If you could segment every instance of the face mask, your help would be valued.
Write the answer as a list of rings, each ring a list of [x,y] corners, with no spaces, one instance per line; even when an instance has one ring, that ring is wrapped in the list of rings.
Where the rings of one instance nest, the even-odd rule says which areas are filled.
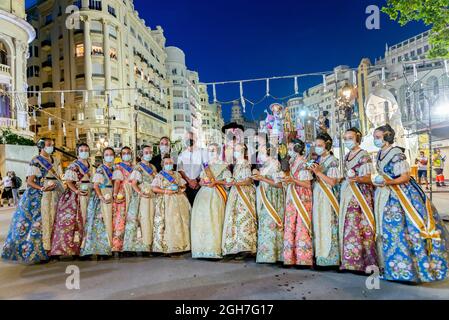
[[[127,162],[131,161],[132,157],[130,154],[126,154],[122,156],[122,160],[126,162]]]
[[[344,143],[347,149],[352,150],[356,145],[357,144],[353,141],[355,140],[345,140]]]
[[[169,153],[170,149],[169,147],[165,145],[161,145],[159,148],[161,153],[164,154],[165,154]]]
[[[84,160],[88,159],[90,155],[89,152],[81,152],[80,151],[79,156],[82,160]]]
[[[214,159],[218,157],[218,156],[217,152],[213,151],[215,152],[209,152],[208,154],[210,159]]]
[[[318,156],[320,156],[324,154],[325,150],[323,147],[315,147],[315,151]]]
[[[105,156],[104,159],[105,162],[108,163],[112,163],[114,160],[114,156]]]
[[[186,139],[184,142],[185,146],[188,147],[192,147],[194,144],[194,140],[192,139]]]
[[[50,155],[53,154],[54,150],[54,147],[52,146],[48,146],[50,147],[45,147],[44,150],[46,153]]]
[[[267,155],[265,154],[260,154],[258,157],[259,162],[262,163],[266,162],[267,158]]]
[[[173,169],[173,164],[167,164],[169,165],[164,165],[164,170],[167,171],[172,171]]]
[[[236,159],[240,159],[242,154],[239,152],[234,152],[234,158]]]
[[[374,141],[374,145],[378,148],[382,148],[385,144],[386,143],[382,140],[384,139],[375,139]]]
[[[143,160],[148,162],[152,160],[152,155],[150,154],[146,154],[142,156]]]

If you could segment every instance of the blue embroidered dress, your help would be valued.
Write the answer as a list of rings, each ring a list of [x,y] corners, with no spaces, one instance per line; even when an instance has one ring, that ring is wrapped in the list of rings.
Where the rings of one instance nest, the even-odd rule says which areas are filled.
[[[1,255],[2,259],[16,261],[28,264],[37,263],[49,259],[43,246],[42,231],[42,224],[41,203],[43,192],[28,186],[21,198],[17,209],[13,216],[8,234]],[[40,171],[41,177],[45,177],[48,172],[46,168],[40,164],[36,157],[31,160],[30,166]],[[42,186],[42,179],[36,178],[35,184]]]
[[[429,253],[428,243],[420,234],[420,232],[403,208],[396,193],[389,186],[376,189],[375,204],[375,211],[378,234],[378,247],[379,261],[383,271],[383,279],[388,280],[401,281],[417,283],[441,280],[447,278],[448,258],[448,233],[441,220],[436,209],[432,206],[433,215],[437,229],[441,234],[441,240],[432,240],[432,247]],[[406,157],[400,148],[394,147],[383,153],[379,152],[377,166],[379,174],[388,176],[394,179],[409,171],[409,166],[406,161]],[[399,186],[427,225],[429,213],[426,207],[426,195],[413,178],[407,183]]]

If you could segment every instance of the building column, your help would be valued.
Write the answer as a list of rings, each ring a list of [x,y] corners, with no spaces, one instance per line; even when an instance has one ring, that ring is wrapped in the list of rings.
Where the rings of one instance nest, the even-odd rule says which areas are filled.
[[[109,52],[110,50],[109,28],[109,26],[105,18],[102,22],[103,24],[103,47],[104,57],[105,85],[105,89],[107,90],[111,89],[111,60]]]
[[[86,89],[88,90],[92,90],[93,88],[92,75],[92,46],[90,34],[90,23],[87,17],[84,17],[84,59],[85,67],[84,65],[85,71],[84,73],[85,77],[85,81]]]

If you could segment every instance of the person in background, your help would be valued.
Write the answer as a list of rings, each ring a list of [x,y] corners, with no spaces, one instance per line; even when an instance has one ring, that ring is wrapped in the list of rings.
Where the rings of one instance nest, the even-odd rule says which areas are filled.
[[[128,210],[132,195],[132,190],[131,181],[129,178],[133,170],[133,154],[132,149],[126,146],[122,148],[120,153],[121,157],[121,162],[114,166],[113,176],[112,178],[114,186],[113,191],[114,189],[113,197],[114,201],[113,208],[113,226],[112,249],[116,258],[119,256],[123,249],[126,220]]]
[[[197,142],[194,135],[191,131],[184,140],[184,144],[185,150],[179,155],[178,160],[178,164],[177,169],[185,181],[187,181],[187,185],[186,194],[188,198],[191,205],[193,205],[196,195],[198,192],[200,187],[199,180],[200,175],[202,171],[202,164],[208,161],[206,152],[200,148],[197,147]]]
[[[185,190],[186,182],[178,172],[174,171],[174,161],[167,155],[160,166],[164,167],[154,179],[151,185],[152,191],[156,194],[155,203],[154,225],[153,236],[153,245],[152,252],[168,255],[182,253],[190,251],[191,246],[190,233],[190,212],[191,206],[184,192]]]
[[[157,173],[156,169],[150,162],[152,159],[153,150],[152,146],[145,145],[141,149],[139,156],[141,160],[135,167],[129,178],[133,191],[132,197],[127,214],[123,251],[127,252],[144,253],[148,254],[151,251],[153,239],[154,203],[154,199],[155,195],[152,191],[151,185]]]
[[[221,154],[219,144],[212,144],[208,146],[209,154],[209,161],[203,164],[200,183],[201,188],[197,195],[192,209],[191,218],[192,258],[201,259],[222,259],[222,238],[223,226],[227,197],[227,192],[224,187],[227,178],[232,176],[231,172],[229,171],[225,162],[221,160]]]
[[[54,165],[58,163],[55,163],[51,156],[53,152],[53,140],[46,138],[42,138],[38,142],[39,155],[32,159],[28,168],[27,175],[27,187],[19,202],[19,206],[14,213],[1,255],[2,259],[16,261],[27,264],[42,262],[48,260],[47,251],[44,246],[43,219],[43,208],[47,207],[49,203],[53,203],[51,195],[45,198],[44,194],[56,192],[57,184],[52,181],[45,180],[55,170]]]
[[[16,175],[14,171],[11,171],[12,188],[13,202],[14,206],[16,206],[18,205],[19,197],[19,190],[22,185],[22,180],[17,176]]]
[[[446,160],[446,157],[441,154],[441,150],[439,149],[435,149],[433,159],[433,167],[436,174],[436,183],[437,187],[442,187],[446,186],[445,182],[444,171],[444,164]]]
[[[245,157],[245,147],[242,143],[234,146],[233,160],[234,158],[233,176],[227,180],[226,186],[231,188],[226,205],[222,244],[223,256],[229,255],[238,256],[238,258],[242,258],[257,253],[257,224],[256,201],[256,191],[252,178],[251,165]]]
[[[422,179],[424,179],[426,186],[426,190],[429,190],[429,183],[427,175],[428,169],[428,159],[425,155],[424,151],[421,151],[420,154],[419,158],[417,159],[416,160],[418,167],[418,182],[421,186],[422,182]]]
[[[153,157],[150,163],[156,168],[157,172],[160,172],[162,169],[161,165],[162,161],[167,155],[171,156],[171,142],[169,138],[167,137],[162,137],[160,140],[158,148],[159,148],[159,154]]]
[[[378,173],[373,182],[377,188],[375,195],[375,215],[377,219],[378,233],[377,240],[379,261],[382,279],[389,281],[397,281],[413,283],[425,283],[444,280],[448,277],[449,249],[449,234],[437,211],[419,185],[410,176],[410,167],[403,149],[394,145],[395,137],[395,131],[388,124],[377,128],[374,132],[374,145],[380,149],[377,158],[377,169]]]
[[[344,136],[344,143],[347,150],[349,150],[345,158],[345,175],[346,179],[342,182],[340,197],[339,229],[339,234],[341,258],[341,270],[347,270],[364,273],[368,272],[368,267],[373,266],[377,266],[376,235],[376,226],[374,212],[374,189],[371,180],[371,176],[374,172],[371,157],[368,152],[360,147],[362,140],[362,134],[359,129],[355,128],[348,129]]]
[[[313,266],[313,247],[312,212],[312,183],[313,177],[311,172],[308,168],[307,158],[304,156],[305,150],[305,145],[303,141],[295,139],[288,144],[288,151],[290,162],[290,175],[283,180],[286,185],[286,201],[284,235],[284,264],[288,266],[292,265],[305,266]]]
[[[77,147],[78,159],[72,162],[67,169],[64,175],[63,179],[66,183],[67,187],[59,200],[57,210],[52,238],[52,249],[50,253],[51,256],[79,256],[84,232],[84,226],[87,214],[87,209],[91,187],[90,181],[91,179],[91,167],[89,161],[90,153],[90,149],[87,144],[83,143]]]
[[[109,147],[103,150],[103,164],[98,167],[92,179],[94,193],[93,191],[91,194],[88,207],[87,220],[84,231],[84,238],[81,251],[81,256],[98,256],[103,257],[112,255],[112,238],[113,234],[112,229],[113,203],[113,184],[112,180],[114,168],[115,153],[113,149]]]
[[[0,209],[3,205],[3,200],[2,196],[3,190],[3,178],[0,172]]]
[[[338,213],[339,215],[339,200],[338,187],[342,177],[339,168],[339,162],[337,158],[331,154],[333,143],[332,138],[326,133],[322,133],[316,137],[315,146],[315,152],[318,156],[318,161],[310,166],[311,171],[315,174],[316,179],[313,190],[313,216],[312,220],[313,224],[314,243],[316,262],[317,266],[328,267],[340,266],[340,258],[338,234],[339,228]]]
[[[3,185],[2,200],[6,200],[7,205],[9,208],[12,204],[13,195],[12,190],[12,185],[13,183],[9,172],[8,171],[4,179],[3,180]]]

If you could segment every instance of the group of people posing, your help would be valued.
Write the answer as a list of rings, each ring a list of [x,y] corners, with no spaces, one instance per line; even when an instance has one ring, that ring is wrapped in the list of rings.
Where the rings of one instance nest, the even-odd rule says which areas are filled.
[[[89,147],[84,144],[78,145],[78,157],[63,174],[57,159],[52,156],[54,148],[52,140],[42,139],[38,144],[40,154],[31,160],[27,178],[28,186],[13,217],[8,235],[2,251],[2,258],[27,263],[47,261],[51,256],[92,256],[103,257],[133,253],[170,255],[191,252],[193,259],[241,259],[254,254],[258,263],[279,263],[289,266],[329,267],[363,273],[378,266],[383,279],[417,283],[444,280],[448,274],[448,234],[435,208],[421,188],[410,176],[410,168],[403,149],[394,145],[395,131],[387,124],[374,131],[374,141],[379,150],[375,168],[370,154],[361,148],[362,134],[354,127],[343,134],[347,152],[342,169],[332,151],[333,142],[328,134],[322,133],[316,137],[313,156],[305,157],[305,143],[297,139],[288,143],[289,169],[284,171],[271,145],[259,142],[256,165],[250,163],[245,145],[234,141],[224,152],[218,144],[208,145],[207,153],[196,150],[192,138],[186,140],[186,149],[177,160],[177,171],[170,153],[168,139],[161,139],[160,154],[154,157],[152,146],[142,146],[138,163],[134,163],[132,150],[127,147],[122,148],[118,164],[113,148],[103,150],[103,164],[92,170],[88,160],[90,156]],[[232,164],[223,155],[231,151]]]

